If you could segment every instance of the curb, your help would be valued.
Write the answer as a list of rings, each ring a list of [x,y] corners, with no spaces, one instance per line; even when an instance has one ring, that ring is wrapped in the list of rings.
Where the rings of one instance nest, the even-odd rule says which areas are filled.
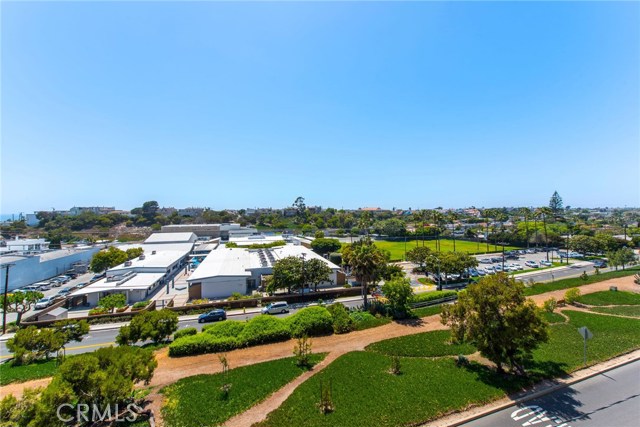
[[[632,352],[618,356],[620,358],[636,353],[635,355],[628,359],[617,362],[612,365],[591,372],[583,376],[571,378],[575,374],[570,374],[570,378],[561,382],[557,382],[544,389],[526,394],[523,396],[487,409],[459,420],[450,422],[446,422],[446,418],[456,415],[451,414],[440,419],[425,423],[419,425],[422,427],[438,427],[442,426],[453,427],[457,427],[498,412],[515,405],[519,405],[526,402],[546,395],[612,370],[640,360],[640,350],[634,350]],[[581,370],[594,369],[597,365],[594,366],[581,369]],[[546,381],[559,381],[551,379]],[[608,362],[606,361],[600,363],[603,364]]]

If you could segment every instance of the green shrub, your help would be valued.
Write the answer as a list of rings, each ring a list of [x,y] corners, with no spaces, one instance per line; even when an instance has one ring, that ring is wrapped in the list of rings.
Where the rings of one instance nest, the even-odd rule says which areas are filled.
[[[432,301],[435,300],[440,299],[454,295],[458,295],[456,291],[434,291],[432,292],[428,292],[414,295],[411,302],[415,303]]]
[[[183,329],[179,330],[174,333],[174,340],[178,339],[185,336],[189,336],[196,335],[198,330],[194,327],[188,327]]]
[[[334,333],[338,334],[347,333],[353,330],[354,325],[352,324],[354,323],[349,314],[346,308],[343,304],[339,303],[335,303],[327,307],[327,309],[331,315],[333,320],[333,329]]]
[[[325,307],[314,306],[302,309],[295,314],[287,318],[287,321],[292,337],[314,336],[330,334],[333,332],[333,317]]]
[[[251,319],[245,326],[237,339],[244,345],[249,346],[286,340],[290,338],[290,331],[287,322],[276,317],[272,317],[268,315],[261,315]]]
[[[368,312],[362,311],[358,311],[348,314],[351,319],[355,324],[364,323],[368,322],[375,321],[376,317]]]
[[[203,332],[219,337],[238,337],[242,332],[246,324],[247,323],[242,322],[229,320],[225,320],[217,323],[207,325],[203,327]]]
[[[553,298],[547,299],[549,300],[544,301],[543,306],[544,310],[549,313],[553,313],[557,307],[557,303],[556,299],[552,297]]]
[[[148,299],[147,301],[140,301],[133,304],[132,309],[141,309],[146,307],[149,303]]]
[[[92,309],[88,311],[89,316],[107,314],[109,314],[110,311],[109,310],[102,307],[97,307]]]
[[[169,345],[169,356],[173,357],[186,356],[209,353],[230,351],[240,347],[238,340],[232,337],[218,337],[204,333],[194,335],[184,336],[176,340]]]
[[[571,288],[565,292],[564,298],[566,303],[568,304],[572,304],[575,302],[580,298],[581,294],[580,289],[576,288]]]

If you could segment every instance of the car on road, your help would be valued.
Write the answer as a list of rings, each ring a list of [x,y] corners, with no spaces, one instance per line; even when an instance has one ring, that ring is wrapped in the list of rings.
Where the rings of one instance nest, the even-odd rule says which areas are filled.
[[[542,260],[538,263],[542,266],[552,266],[552,263],[550,261]]]
[[[38,310],[46,308],[50,306],[54,303],[54,297],[45,297],[37,301],[35,305],[35,309]]]
[[[271,314],[288,313],[289,311],[289,307],[287,302],[275,302],[269,304],[263,308],[262,308],[261,312],[264,314]]]
[[[607,266],[607,262],[604,260],[593,260],[592,262],[595,268],[606,268]]]
[[[219,321],[226,320],[226,314],[225,310],[221,309],[216,309],[207,313],[201,314],[198,318],[198,323],[202,323],[215,321]]]
[[[527,267],[534,268],[539,268],[539,264],[534,261],[526,261],[525,264]]]

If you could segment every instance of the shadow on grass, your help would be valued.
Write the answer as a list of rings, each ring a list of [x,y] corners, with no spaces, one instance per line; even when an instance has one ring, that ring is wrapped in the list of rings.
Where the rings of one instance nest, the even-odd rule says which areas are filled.
[[[425,323],[422,318],[409,318],[405,319],[399,320],[394,320],[394,322],[405,326],[415,327],[419,327],[423,325]]]

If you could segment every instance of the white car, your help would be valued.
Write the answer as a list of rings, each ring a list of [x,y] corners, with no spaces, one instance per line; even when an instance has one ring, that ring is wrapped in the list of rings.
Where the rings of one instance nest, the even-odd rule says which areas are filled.
[[[510,263],[510,268],[515,269],[514,271],[516,271],[523,270],[523,266],[518,263],[512,263],[511,265]]]
[[[552,266],[552,263],[550,261],[542,260],[538,263],[540,263],[540,265],[545,266]]]
[[[483,264],[490,264],[492,263],[490,259],[486,258],[482,259],[479,262]]]
[[[54,301],[54,297],[45,297],[36,302],[35,307],[36,310],[43,309],[48,307],[52,305]]]
[[[539,268],[539,264],[534,261],[526,261],[525,264],[527,267],[534,268]]]
[[[289,311],[289,307],[287,302],[275,302],[267,305],[266,307],[262,308],[261,312],[264,314],[273,314],[288,313]]]

